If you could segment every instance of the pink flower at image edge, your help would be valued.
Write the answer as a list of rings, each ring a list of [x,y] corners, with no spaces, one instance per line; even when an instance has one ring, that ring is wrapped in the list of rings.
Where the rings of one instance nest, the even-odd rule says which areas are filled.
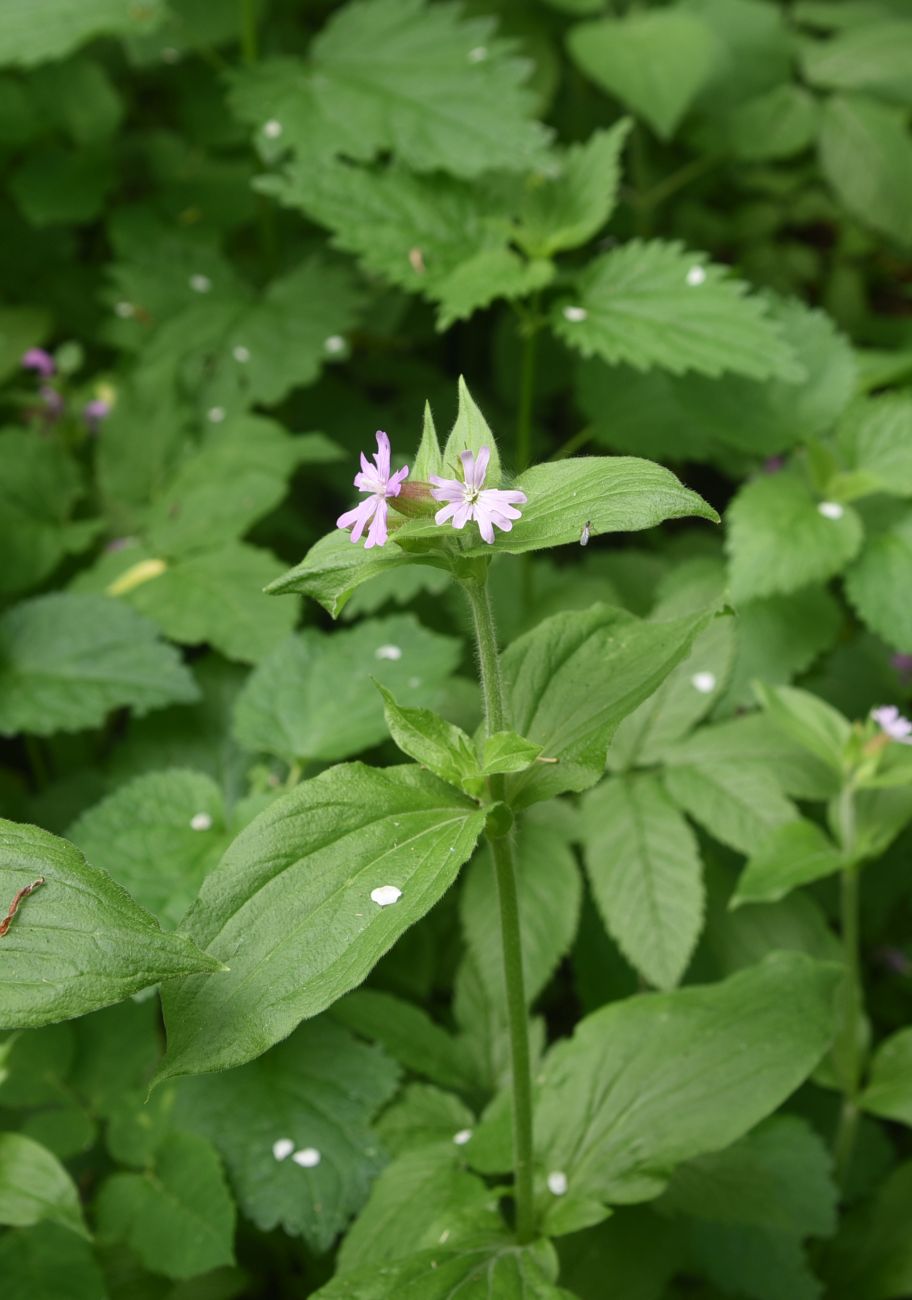
[[[484,489],[484,483],[490,456],[489,448],[481,447],[476,458],[469,450],[460,453],[464,477],[462,481],[431,475],[429,480],[433,485],[431,494],[435,500],[448,503],[435,514],[435,521],[439,526],[451,520],[454,528],[462,529],[469,520],[474,520],[484,541],[491,545],[494,541],[494,527],[506,532],[512,531],[513,521],[521,517],[521,513],[514,506],[526,503],[527,499],[524,493],[518,490]]]
[[[49,378],[55,374],[56,366],[53,358],[46,350],[39,347],[31,347],[21,357],[21,366],[25,369],[32,370],[44,378]]]
[[[873,709],[870,716],[889,738],[903,744],[912,745],[912,722],[902,716],[896,706],[889,705]]]
[[[398,496],[403,482],[409,472],[408,466],[390,474],[390,442],[387,434],[382,431],[376,431],[377,451],[373,457],[374,465],[370,464],[362,451],[361,456],[361,470],[353,480],[355,487],[369,495],[354,508],[337,518],[337,527],[344,529],[351,528],[351,541],[357,544],[369,522],[370,526],[365,543],[365,549],[387,542],[387,500]]]

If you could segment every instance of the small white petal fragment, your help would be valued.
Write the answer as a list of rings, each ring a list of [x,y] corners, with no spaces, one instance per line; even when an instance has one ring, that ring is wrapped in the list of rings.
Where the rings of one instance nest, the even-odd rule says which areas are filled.
[[[455,1133],[452,1139],[453,1143],[458,1146],[465,1145],[472,1137],[472,1129],[463,1129]]]
[[[200,811],[191,818],[190,825],[191,829],[195,831],[208,831],[213,826],[213,819],[211,815],[204,811]]]
[[[403,654],[402,650],[399,646],[392,644],[384,644],[376,648],[374,653],[374,657],[379,660],[386,660],[397,661],[401,659]]]
[[[275,119],[271,119],[264,123],[262,130],[263,135],[268,139],[277,139],[281,136],[283,129],[281,122]]]
[[[135,314],[136,310],[134,305],[127,301],[119,301],[114,308],[115,314],[122,319],[127,319],[132,318]]]
[[[581,322],[587,319],[588,313],[585,308],[578,306],[568,306],[563,309],[563,316],[567,321],[576,323]]]
[[[273,1143],[272,1150],[274,1158],[278,1161],[284,1161],[294,1150],[294,1143],[292,1139],[285,1137],[279,1139]]]
[[[838,520],[844,516],[844,508],[840,503],[831,501],[824,501],[818,504],[818,512],[824,517],[831,520]]]
[[[563,1196],[568,1191],[568,1182],[567,1175],[562,1171],[552,1171],[547,1176],[546,1180],[549,1191],[556,1196]]]
[[[251,354],[249,349],[243,345],[238,345],[233,348],[232,353],[234,360],[241,364],[247,364],[250,360]]]
[[[370,894],[371,900],[382,908],[395,904],[402,897],[402,891],[397,887],[393,885],[385,885],[374,888]]]
[[[315,1148],[308,1148],[297,1150],[292,1156],[293,1162],[303,1168],[313,1168],[319,1165],[322,1157],[320,1151]]]
[[[212,289],[212,283],[209,277],[200,273],[192,274],[189,280],[189,285],[194,292],[201,294],[206,294]]]
[[[345,339],[339,335],[333,335],[326,338],[324,342],[324,348],[326,352],[332,355],[336,355],[344,351],[346,346]]]
[[[469,50],[468,57],[469,61],[473,63],[479,63],[485,61],[488,57],[488,48],[483,46],[479,46]]]
[[[688,270],[686,277],[687,284],[692,287],[697,287],[703,284],[706,279],[706,271],[702,266],[696,265]]]
[[[691,678],[691,683],[695,690],[702,694],[710,694],[715,689],[717,680],[715,674],[709,671],[701,671],[694,674]]]
[[[225,409],[219,406],[217,406],[210,409],[207,414],[208,420],[212,423],[220,423],[224,421],[226,417],[226,413]]]

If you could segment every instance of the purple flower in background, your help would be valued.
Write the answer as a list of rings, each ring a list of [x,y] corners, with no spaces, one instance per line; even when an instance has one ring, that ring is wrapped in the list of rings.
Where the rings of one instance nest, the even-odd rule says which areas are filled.
[[[896,706],[882,706],[871,711],[871,717],[889,738],[903,744],[912,745],[912,722],[902,716]]]
[[[786,459],[782,456],[772,456],[765,460],[762,467],[764,473],[773,474],[780,472],[784,467]]]
[[[43,406],[40,414],[49,424],[57,421],[63,413],[65,404],[62,394],[50,384],[42,384],[39,391]]]
[[[482,539],[491,545],[494,541],[494,526],[505,532],[512,531],[512,521],[522,516],[514,506],[528,501],[523,492],[516,490],[484,489],[484,482],[490,455],[489,447],[481,447],[476,458],[469,450],[460,453],[463,469],[463,481],[431,475],[430,480],[434,486],[431,493],[435,500],[448,503],[434,515],[436,523],[441,525],[450,520],[455,528],[462,529],[469,520],[477,522]]]
[[[21,364],[23,368],[37,372],[42,378],[49,378],[55,374],[56,368],[53,357],[44,349],[38,347],[34,347],[27,350],[21,358]]]
[[[407,467],[390,474],[390,442],[387,434],[382,431],[376,431],[377,451],[373,457],[374,465],[370,464],[362,451],[361,456],[361,471],[354,477],[354,484],[361,492],[368,493],[368,497],[353,509],[337,518],[337,526],[344,529],[352,527],[351,540],[354,544],[359,541],[366,526],[371,523],[365,543],[366,549],[386,543],[387,537],[387,500],[399,495],[404,480],[410,471]]]
[[[891,665],[901,678],[909,678],[912,674],[912,654],[897,653],[891,656]]]
[[[110,413],[111,407],[109,402],[101,398],[95,398],[87,403],[83,409],[83,417],[90,433],[97,434],[102,422]]]

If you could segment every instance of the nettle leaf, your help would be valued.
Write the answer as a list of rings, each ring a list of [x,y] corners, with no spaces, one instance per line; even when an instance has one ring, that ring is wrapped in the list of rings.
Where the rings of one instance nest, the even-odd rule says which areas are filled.
[[[139,7],[128,0],[6,0],[0,19],[0,64],[14,64],[27,67],[61,58],[89,40],[105,35],[132,36],[151,31],[165,18],[164,0],[150,0]]]
[[[912,1126],[912,1029],[906,1028],[893,1034],[878,1046],[871,1063],[868,1083],[859,1101],[859,1105],[867,1112]]]
[[[64,1294],[71,1300],[101,1300],[108,1294],[103,1276],[89,1243],[69,1230],[52,1223],[43,1223],[31,1228],[4,1233],[0,1239],[0,1269],[4,1276],[4,1300],[57,1300]]]
[[[905,112],[860,94],[832,96],[825,104],[819,143],[821,169],[839,198],[853,217],[902,245],[908,245],[912,239],[907,218],[912,198],[912,140],[907,129]]]
[[[516,43],[494,36],[496,22],[488,16],[466,17],[457,6],[429,6],[422,0],[362,0],[336,12],[309,49],[313,67],[313,94],[322,117],[335,128],[342,121],[346,132],[360,136],[362,150],[392,151],[416,171],[434,171],[442,166],[454,175],[472,177],[489,170],[521,171],[541,160],[548,137],[545,129],[533,117],[535,94],[525,85],[530,65],[515,56]]]
[[[377,1111],[393,1095],[398,1079],[398,1067],[379,1049],[358,1042],[342,1027],[324,1019],[302,1025],[291,1037],[254,1062],[232,1071],[183,1081],[178,1090],[173,1122],[208,1138],[220,1152],[237,1193],[241,1210],[263,1232],[280,1226],[291,1235],[302,1235],[312,1250],[325,1252],[350,1218],[364,1204],[371,1184],[384,1164],[384,1155],[369,1124]],[[310,1153],[311,1164],[300,1164],[291,1157],[300,1150]]]
[[[391,994],[375,989],[361,988],[334,1003],[331,1015],[359,1036],[378,1043],[406,1069],[442,1085],[472,1091],[476,1083],[456,1040],[421,1008]],[[465,1125],[460,1122],[447,1131],[450,1136]]]
[[[834,1035],[834,995],[842,975],[839,966],[817,962],[799,953],[776,953],[760,964],[714,985],[637,996],[605,1007],[581,1020],[572,1038],[552,1048],[544,1064],[536,1110],[536,1146],[543,1169],[564,1171],[572,1195],[594,1197],[611,1204],[650,1200],[662,1191],[675,1164],[728,1146],[781,1104],[811,1073]]]
[[[193,678],[174,649],[162,643],[153,624],[116,601],[97,596],[57,593],[38,597],[15,606],[0,615],[0,735],[26,731],[41,735],[99,726],[111,710],[128,706],[139,714],[168,704],[192,702],[199,697]]]
[[[789,799],[783,794],[775,772],[765,768],[732,766],[719,762],[678,762],[677,755],[662,774],[666,789],[676,803],[715,838],[739,852],[749,854],[778,826],[796,820],[799,814]]]
[[[526,999],[531,1004],[547,984],[562,957],[570,950],[576,933],[582,897],[582,883],[574,854],[559,832],[548,826],[547,821],[527,818],[521,824],[515,847],[520,926],[522,937]],[[502,946],[496,877],[489,849],[478,854],[467,871],[460,902],[460,914],[465,937],[479,974],[488,989],[505,998]]]
[[[707,617],[701,614],[663,623],[650,623],[607,605],[594,605],[590,610],[554,615],[509,646],[502,659],[512,720],[519,733],[542,746],[543,756],[560,760],[555,764],[539,764],[510,780],[510,799],[514,806],[522,806],[567,790],[584,790],[597,781],[604,770],[607,748],[620,721],[650,695],[687,652]]]
[[[166,925],[177,925],[197,894],[201,882],[218,861],[230,841],[223,796],[213,780],[205,774],[184,769],[173,769],[137,777],[82,814],[68,831],[68,836],[94,865],[109,873],[144,907]]]
[[[0,820],[0,897],[9,901],[25,886],[43,877],[43,884],[23,902],[2,942],[0,970],[0,1022],[7,1028],[34,1027],[79,1016],[116,1002],[161,980],[188,973],[220,971],[221,963],[205,955],[185,935],[162,933],[156,920],[133,901],[123,888],[104,872],[89,865],[75,846],[39,828]]]
[[[655,777],[646,775],[608,780],[587,795],[583,804],[585,864],[597,905],[608,930],[632,965],[652,984],[666,990],[677,984],[685,971],[702,928],[704,901],[701,860],[696,838]]]
[[[728,510],[726,543],[731,565],[731,595],[736,602],[779,593],[790,593],[812,583],[820,582],[842,571],[860,550],[863,538],[861,521],[852,507],[836,502],[818,502],[798,471],[789,470],[753,479],[740,489]]]
[[[568,34],[569,53],[582,71],[601,87],[647,121],[663,140],[672,136],[691,103],[710,78],[722,50],[711,27],[682,8],[672,8],[646,13],[635,13],[620,19],[607,18],[573,27]]]
[[[808,42],[802,49],[803,73],[812,84],[831,89],[854,91],[871,91],[888,99],[907,104],[912,103],[912,23],[901,19],[877,21],[880,15],[871,13],[864,25],[840,32],[827,41]]]
[[[530,256],[548,258],[559,252],[580,246],[597,234],[608,221],[614,210],[621,173],[620,156],[632,125],[629,119],[622,119],[609,130],[595,131],[585,143],[570,146],[561,156],[559,171],[529,178],[512,236]]]
[[[729,370],[753,378],[802,379],[803,372],[760,296],[748,297],[746,283],[730,278],[726,268],[709,263],[704,254],[691,252],[676,242],[634,240],[595,259],[578,278],[576,295],[557,303],[550,320],[553,330],[567,345],[586,356],[597,356],[610,363],[627,363],[640,370],[657,365],[677,375],[691,370],[714,377]]]
[[[375,769],[353,764],[332,768],[295,788],[264,811],[243,831],[205,882],[183,928],[203,949],[230,955],[230,972],[221,976],[217,991],[199,980],[183,980],[166,989],[165,1008],[169,1050],[159,1078],[217,1070],[249,1061],[357,985],[403,932],[439,900],[473,850],[484,823],[484,812],[456,791],[414,767]],[[377,903],[371,892],[388,889],[402,892],[394,901],[385,891]]]
[[[554,1300],[573,1300],[569,1293],[555,1284],[558,1266],[557,1257],[550,1243],[544,1240],[525,1246],[518,1246],[512,1238],[499,1240],[487,1234],[476,1244],[468,1242],[456,1247],[441,1245],[379,1267],[371,1265],[340,1276],[314,1294],[314,1300],[386,1300],[393,1295],[404,1300],[445,1300],[457,1294],[465,1296],[467,1300]]]
[[[234,735],[247,750],[276,754],[292,762],[302,760],[339,761],[382,742],[387,736],[383,702],[375,683],[380,683],[403,699],[423,705],[436,704],[441,686],[457,667],[463,650],[459,641],[425,629],[410,613],[365,621],[352,628],[327,634],[309,629],[284,642],[251,673],[234,707]]]
[[[894,524],[870,538],[858,560],[851,566],[846,576],[845,590],[850,602],[864,622],[897,651],[912,652],[912,610],[908,598],[908,577],[912,560],[912,512],[908,512]]]
[[[838,431],[839,446],[848,461],[848,473],[862,475],[869,484],[869,490],[902,497],[912,496],[912,396],[906,393],[888,393],[857,402],[847,411]]]
[[[196,1134],[175,1132],[168,1135],[156,1152],[154,1168],[143,1173],[115,1173],[102,1185],[96,1204],[98,1235],[101,1242],[126,1242],[151,1272],[175,1279],[188,1278],[234,1261],[233,1245],[235,1210],[217,1154],[209,1142]]]
[[[402,1089],[395,1102],[384,1111],[376,1126],[386,1149],[395,1155],[429,1145],[437,1145],[443,1140],[451,1140],[474,1123],[474,1113],[453,1093],[423,1083],[409,1083]]]
[[[844,866],[842,855],[827,835],[814,823],[803,819],[775,829],[750,858],[740,878],[729,905],[733,907],[746,903],[775,902],[800,886],[836,873]]]
[[[88,1236],[84,1223],[77,1189],[67,1171],[52,1153],[39,1143],[22,1134],[9,1132],[0,1134],[0,1224],[18,1227],[26,1227],[45,1221],[53,1221],[82,1236]]]
[[[459,1148],[449,1140],[402,1153],[382,1172],[371,1189],[370,1198],[343,1240],[338,1256],[337,1275],[342,1276],[359,1269],[376,1268],[440,1246],[441,1236],[455,1247],[462,1241],[496,1236],[503,1230],[496,1199],[485,1182],[464,1167]]]

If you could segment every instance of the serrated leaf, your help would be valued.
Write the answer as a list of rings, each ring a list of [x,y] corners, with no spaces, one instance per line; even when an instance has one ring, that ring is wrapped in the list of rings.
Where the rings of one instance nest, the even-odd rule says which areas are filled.
[[[0,1239],[0,1270],[4,1273],[4,1300],[57,1300],[64,1294],[71,1300],[107,1300],[108,1293],[102,1273],[89,1243],[69,1230],[50,1223],[43,1223],[30,1229],[4,1233]]]
[[[783,794],[774,775],[766,769],[729,767],[720,763],[681,763],[667,768],[664,774],[665,785],[674,802],[722,843],[747,855],[772,831],[782,824],[796,820],[798,814],[793,804]]]
[[[812,84],[830,89],[849,91],[871,91],[884,98],[907,104],[912,103],[912,23],[901,19],[880,21],[872,13],[870,21],[859,27],[842,31],[829,40],[807,43],[803,48],[802,62],[804,74]]]
[[[475,1082],[455,1039],[422,1009],[403,999],[377,989],[362,988],[344,997],[333,1006],[332,1016],[361,1037],[379,1044],[408,1070],[445,1086],[469,1090],[473,1089]],[[450,1137],[463,1125],[456,1125],[450,1132]]]
[[[848,462],[849,472],[862,474],[871,481],[870,490],[902,497],[912,496],[912,398],[906,393],[887,393],[857,403],[847,411],[838,431],[839,444]]]
[[[759,965],[714,985],[639,996],[605,1007],[580,1022],[572,1039],[556,1045],[546,1058],[536,1110],[536,1146],[543,1169],[565,1171],[570,1191],[620,1204],[650,1199],[662,1191],[675,1164],[726,1147],[772,1111],[805,1080],[828,1046],[834,1031],[833,1000],[840,969],[797,954],[777,953]]]
[[[151,0],[139,6],[128,0],[6,0],[0,20],[0,64],[15,64],[28,67],[43,62],[59,59],[89,40],[104,35],[129,36],[152,30],[163,20],[165,12],[163,0]]]
[[[645,119],[662,139],[671,137],[693,100],[707,82],[721,53],[712,28],[682,8],[673,8],[631,14],[619,19],[607,18],[573,27],[567,37],[571,56],[587,77]]]
[[[704,903],[702,864],[694,835],[655,777],[645,775],[632,778],[608,780],[587,795],[583,805],[584,828],[584,859],[593,893],[606,927],[632,965],[654,986],[667,990],[678,983],[686,969],[702,927]]]
[[[731,593],[734,601],[749,600],[778,593],[790,593],[839,573],[860,550],[863,538],[861,521],[852,507],[833,502],[817,502],[803,479],[795,470],[757,477],[742,487],[729,507],[726,544],[730,559]],[[831,514],[822,513],[821,505],[830,508]]]
[[[443,1140],[451,1141],[457,1133],[461,1133],[474,1123],[473,1112],[452,1093],[427,1084],[410,1083],[403,1088],[395,1102],[384,1111],[376,1126],[386,1149],[395,1155],[424,1146],[436,1144]]]
[[[110,874],[144,907],[166,925],[177,925],[193,900],[205,875],[215,866],[230,841],[222,794],[211,778],[197,771],[173,769],[137,777],[82,814],[67,833],[93,864]]]
[[[457,667],[461,654],[461,642],[426,629],[410,614],[397,614],[384,619],[366,620],[352,628],[327,634],[310,629],[282,643],[252,672],[237,700],[234,713],[234,735],[247,750],[276,754],[290,761],[338,761],[379,743],[387,737],[383,701],[374,682],[379,682],[403,700],[418,705],[434,704],[441,686]]]
[[[912,511],[902,517],[892,526],[872,536],[859,557],[846,574],[845,588],[849,601],[866,624],[897,651],[912,652],[912,610],[908,598],[908,577],[912,560]]]
[[[165,1008],[169,1050],[159,1078],[204,1072],[249,1061],[357,985],[400,935],[439,899],[470,855],[483,826],[484,814],[453,790],[414,767],[374,769],[354,764],[329,769],[272,804],[243,831],[204,883],[197,902],[184,924],[184,932],[207,951],[231,953],[231,969],[216,992],[198,980],[179,981],[166,989]],[[370,891],[391,885],[402,891],[393,907],[372,900]]]
[[[579,277],[575,295],[558,303],[551,314],[552,329],[567,345],[586,356],[598,356],[610,363],[628,363],[639,370],[658,365],[676,375],[691,371],[714,376],[730,371],[753,378],[801,379],[803,373],[760,297],[746,297],[747,285],[728,276],[725,268],[709,263],[703,254],[691,252],[678,243],[632,241],[595,259]]]
[[[27,1227],[45,1221],[53,1221],[82,1236],[88,1236],[83,1220],[82,1212],[76,1187],[67,1171],[52,1153],[31,1138],[18,1133],[0,1133],[0,1224],[18,1227]]]
[[[853,217],[903,246],[912,242],[907,215],[912,204],[912,142],[906,125],[904,112],[862,95],[834,95],[825,104],[819,141],[820,163],[825,177]]]
[[[126,1242],[150,1271],[175,1279],[188,1278],[234,1261],[233,1245],[235,1210],[217,1154],[209,1143],[195,1134],[175,1132],[167,1136],[156,1154],[154,1169],[143,1173],[117,1173],[108,1178],[100,1190],[96,1206],[99,1239]]]
[[[558,964],[572,946],[578,924],[582,893],[580,874],[573,853],[560,834],[541,822],[527,819],[522,823],[514,846],[526,999],[531,1004],[545,987]],[[490,993],[505,999],[502,947],[496,876],[489,849],[476,856],[467,873],[460,901],[460,914],[466,941],[480,976]]]
[[[342,1028],[325,1019],[302,1025],[293,1036],[261,1058],[233,1071],[181,1082],[174,1113],[175,1124],[207,1137],[223,1157],[244,1214],[264,1233],[280,1226],[289,1234],[302,1236],[313,1251],[324,1252],[364,1203],[371,1184],[384,1164],[383,1153],[370,1127],[371,1119],[396,1088],[398,1068],[380,1049],[358,1043]],[[320,1162],[305,1168],[290,1158],[294,1150],[317,1150]],[[282,1138],[295,1144],[281,1160],[273,1153],[273,1145]]]
[[[906,1028],[894,1033],[879,1045],[871,1063],[868,1083],[859,1100],[859,1105],[869,1113],[912,1126],[912,1029]]]
[[[593,785],[604,769],[607,748],[620,721],[649,696],[684,656],[705,621],[703,614],[664,623],[650,623],[608,606],[596,605],[589,610],[555,615],[512,644],[502,657],[512,721],[518,732],[543,748],[543,755],[560,760],[555,764],[538,764],[509,782],[511,804],[522,806],[567,790],[581,790]]]
[[[86,1014],[163,980],[186,973],[219,971],[221,963],[204,955],[184,935],[163,933],[154,918],[135,903],[127,893],[104,872],[89,865],[75,846],[39,828],[0,820],[0,897],[8,902],[25,886],[43,877],[43,885],[23,899],[0,948],[0,1022],[7,1028],[33,1027]]]
[[[747,903],[775,902],[802,885],[837,873],[844,865],[842,856],[827,835],[815,824],[805,819],[776,828],[748,861],[730,902],[732,907]]]
[[[54,593],[16,605],[0,616],[0,734],[11,735],[22,730],[42,735],[99,726],[112,709],[130,707],[139,714],[168,704],[194,701],[199,695],[192,677],[174,649],[161,642],[153,625],[130,609],[100,596]]]

